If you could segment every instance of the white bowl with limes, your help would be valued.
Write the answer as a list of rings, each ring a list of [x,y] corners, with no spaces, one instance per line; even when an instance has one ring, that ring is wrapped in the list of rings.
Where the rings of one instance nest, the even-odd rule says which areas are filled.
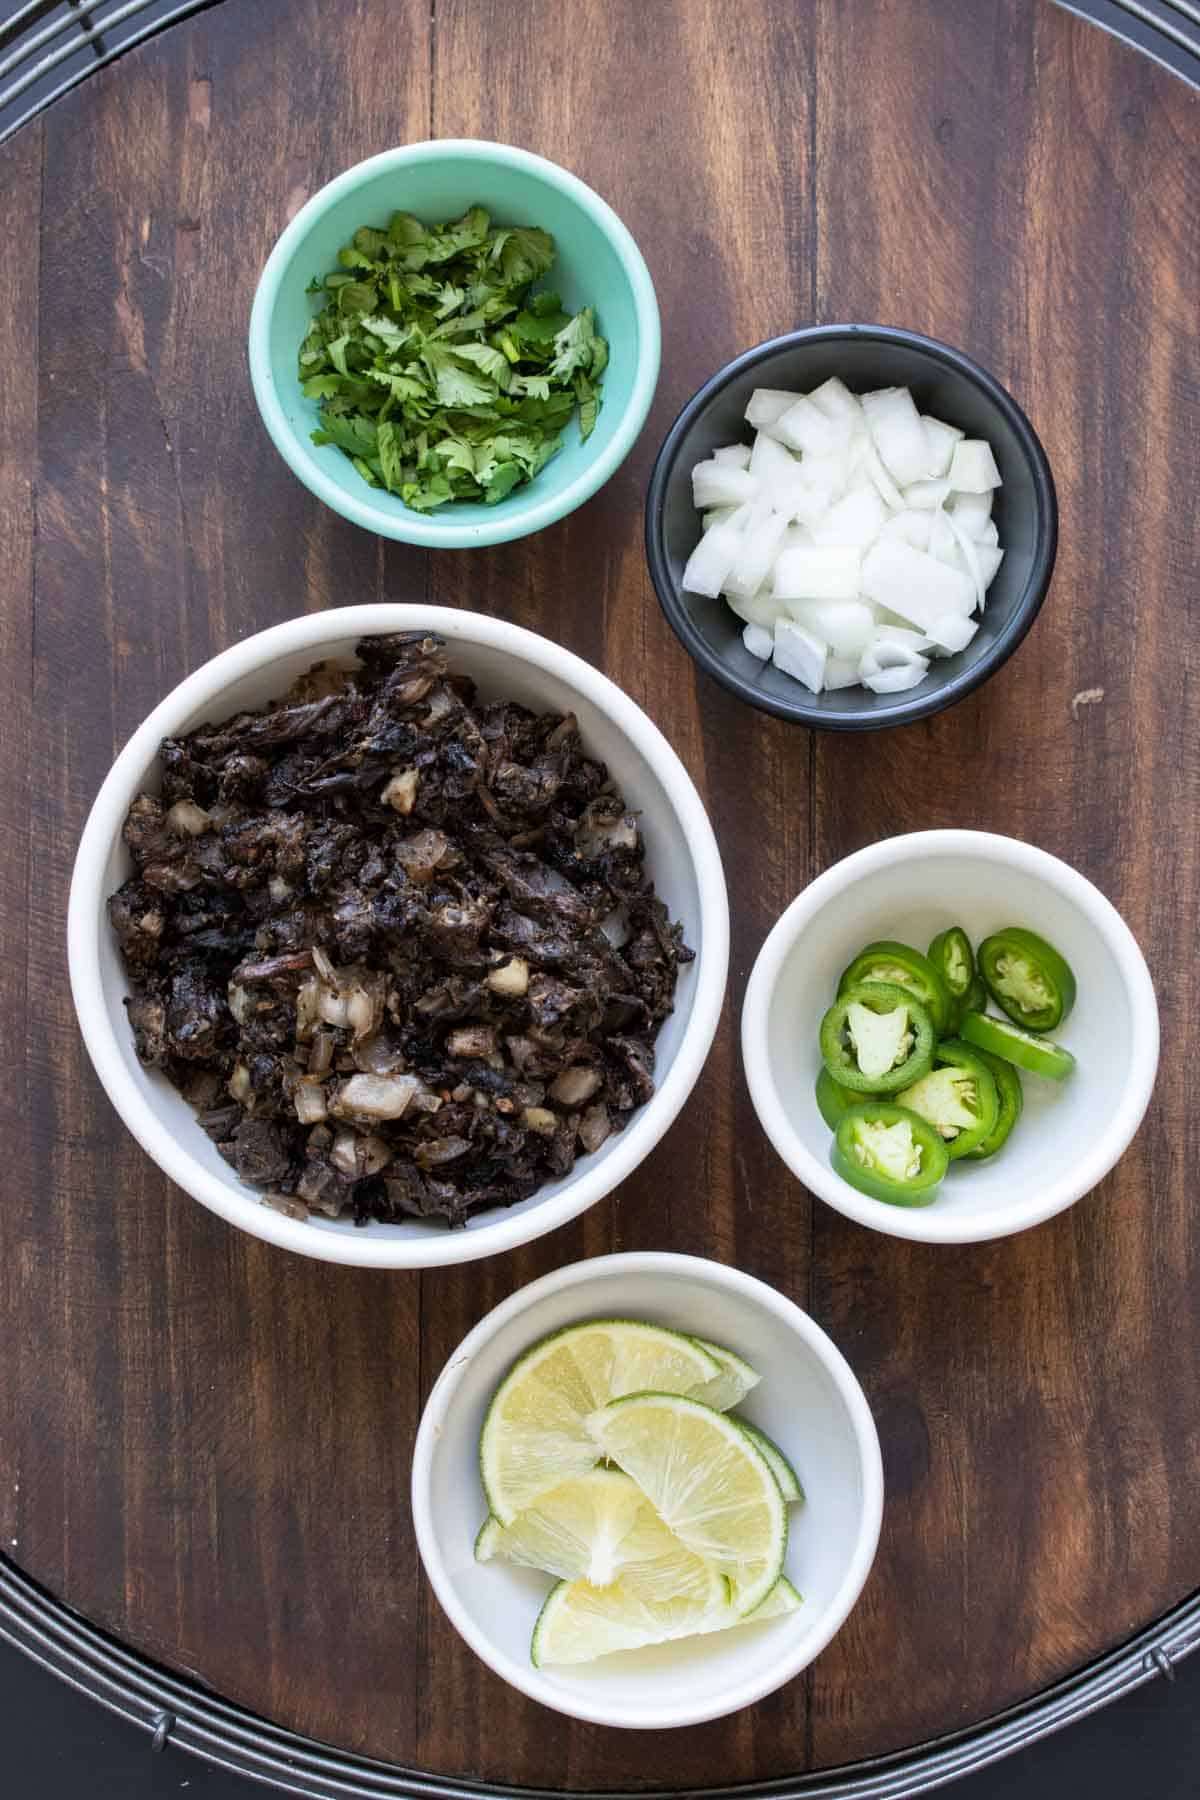
[[[481,1321],[452,1355],[430,1394],[416,1438],[411,1497],[418,1545],[431,1585],[450,1620],[476,1654],[513,1687],[560,1712],[595,1723],[638,1729],[688,1726],[737,1711],[782,1686],[814,1660],[844,1622],[870,1573],[881,1525],[883,1486],[879,1441],[866,1399],[849,1365],[815,1321],[774,1289],[737,1270],[699,1258],[665,1253],[633,1253],[594,1259],[556,1271],[514,1294]],[[549,1645],[576,1642],[594,1623],[571,1615],[572,1598],[584,1588],[492,1553],[509,1532],[511,1545],[548,1500],[520,1493],[522,1455],[506,1457],[496,1393],[503,1383],[518,1417],[536,1390],[520,1372],[539,1366],[535,1347],[588,1321],[636,1321],[650,1328],[632,1352],[632,1367],[654,1371],[657,1335],[666,1367],[675,1359],[671,1345],[696,1362],[697,1386],[682,1374],[668,1396],[610,1403],[589,1430],[625,1430],[617,1460],[674,1519],[669,1500],[657,1494],[654,1448],[656,1432],[698,1432],[743,1461],[746,1480],[762,1478],[761,1505],[744,1508],[767,1535],[749,1554],[745,1583],[721,1577],[735,1609],[743,1599],[758,1607],[757,1618],[707,1617],[687,1635],[635,1649],[607,1650],[615,1639],[602,1618],[594,1661],[559,1662]],[[735,1353],[761,1378],[732,1411],[706,1412],[705,1379],[724,1366],[711,1360],[712,1345]],[[804,1500],[790,1505],[785,1472],[745,1446],[737,1419],[767,1435],[799,1477]],[[565,1480],[581,1479],[589,1457],[576,1446],[579,1470],[563,1469]],[[485,1456],[488,1499],[481,1481],[481,1439],[488,1421]]]

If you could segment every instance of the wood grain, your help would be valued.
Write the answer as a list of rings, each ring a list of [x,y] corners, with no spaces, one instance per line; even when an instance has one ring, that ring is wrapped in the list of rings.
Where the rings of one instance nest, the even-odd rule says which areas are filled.
[[[744,2],[734,31],[717,0],[550,8],[527,0],[351,0],[331,15],[314,0],[229,1],[98,74],[0,152],[0,310],[8,374],[0,427],[3,707],[0,711],[0,1024],[26,1051],[25,1082],[0,1094],[0,1131],[10,1169],[0,1229],[0,1544],[42,1582],[130,1642],[288,1726],[435,1772],[548,1787],[685,1788],[790,1774],[904,1746],[983,1717],[1076,1667],[1200,1584],[1200,1331],[1192,1302],[1200,1244],[1187,1182],[1200,1152],[1190,1069],[1200,1051],[1187,976],[1198,944],[1197,518],[1190,491],[1200,419],[1200,102],[1180,82],[1044,0]],[[388,1277],[306,1263],[243,1240],[165,1183],[115,1123],[76,1037],[61,948],[76,834],[113,753],[160,695],[215,649],[304,608],[425,595],[539,628],[608,670],[661,724],[706,795],[730,874],[735,936],[727,1016],[694,1099],[665,1142],[618,1195],[551,1239],[464,1271]],[[576,1726],[520,1699],[476,1662],[443,1618],[420,1575],[406,1507],[410,1444],[422,1396],[469,1325],[528,1279],[581,1255],[671,1246],[738,1263],[810,1306],[860,1372],[879,1419],[890,1491],[879,1564],[849,1624],[808,1674],[738,1719],[660,1737]],[[741,1080],[736,1015],[753,955],[785,903],[821,868],[875,837],[955,822],[1040,841],[1082,868],[1122,907],[1159,976],[1167,1054],[1152,1115],[1132,1154],[1088,1203],[1018,1241],[945,1251],[872,1236],[809,1201],[765,1145]],[[1046,439],[1064,518],[1059,570],[1041,621],[1012,664],[946,716],[886,737],[821,739],[751,712],[695,673],[656,609],[641,555],[641,503],[655,444],[692,389],[737,349],[814,318],[903,322],[963,345],[1012,386]],[[432,556],[370,539],[312,501],[268,446],[247,389],[243,339],[256,273],[282,223],[317,185],[364,154],[432,132],[520,142],[577,170],[616,206],[646,251],[665,320],[663,373],[649,426],[623,469],[583,510],[535,539],[470,556]]]

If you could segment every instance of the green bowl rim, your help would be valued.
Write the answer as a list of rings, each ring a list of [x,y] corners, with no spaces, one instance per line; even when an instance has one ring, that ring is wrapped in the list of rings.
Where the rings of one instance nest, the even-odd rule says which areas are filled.
[[[273,443],[295,475],[321,500],[349,520],[384,537],[435,548],[467,548],[511,541],[556,522],[591,497],[622,463],[643,427],[656,389],[661,353],[660,317],[655,291],[646,263],[631,233],[607,202],[575,175],[547,159],[514,146],[476,139],[434,139],[391,148],[357,163],[328,182],[306,201],[276,240],[259,279],[251,312],[248,348],[251,381],[258,409]],[[600,455],[563,489],[542,499],[523,499],[529,488],[497,504],[495,521],[464,525],[407,510],[395,516],[368,499],[357,499],[329,479],[286,419],[270,368],[270,327],[283,276],[318,217],[373,174],[450,157],[500,164],[530,173],[565,195],[591,217],[615,248],[632,290],[638,329],[638,351],[631,396],[612,437]]]

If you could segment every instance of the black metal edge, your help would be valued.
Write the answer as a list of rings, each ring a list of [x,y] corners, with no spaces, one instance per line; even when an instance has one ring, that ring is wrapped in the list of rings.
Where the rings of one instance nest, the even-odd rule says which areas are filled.
[[[104,30],[113,28],[114,20],[100,20],[95,30],[81,31],[69,40],[64,34],[62,43],[47,56],[43,78],[29,84],[33,97],[23,111],[0,127],[0,145],[40,113],[96,71],[109,65],[126,52],[144,43],[159,32],[221,2],[217,0],[181,0],[167,11],[157,10],[153,18],[123,35],[114,43],[104,44]],[[54,88],[41,92],[44,80],[57,66],[90,49],[91,59],[71,70]],[[117,27],[154,6],[156,0],[142,0],[141,6],[133,4],[121,9],[114,19]],[[0,91],[0,112],[7,96]],[[86,17],[87,8],[80,8],[80,17]]]
[[[197,1683],[154,1665],[66,1607],[7,1559],[0,1556],[0,1637],[84,1694],[147,1733],[154,1751],[171,1744],[215,1765],[309,1800],[560,1800],[558,1791],[444,1778],[343,1753],[280,1728],[206,1691]],[[1175,1664],[1200,1646],[1200,1592],[1122,1646],[1039,1695],[964,1732],[893,1755],[810,1775],[703,1790],[703,1800],[910,1800],[1007,1756],[1161,1675],[1171,1678]],[[607,1789],[578,1800],[622,1800],[616,1791]]]
[[[1200,89],[1200,8],[1189,0],[1055,0],[1055,4],[1097,26],[1148,57],[1195,88]]]
[[[169,1743],[220,1767],[307,1800],[494,1800],[503,1793],[517,1800],[563,1800],[558,1790],[515,1788],[438,1777],[345,1754],[262,1720],[130,1650],[44,1590],[7,1558],[0,1555],[0,1639],[148,1735],[150,1749],[160,1752]],[[1200,1598],[1197,1592],[1122,1646],[1019,1705],[970,1728],[897,1754],[811,1775],[703,1791],[706,1800],[910,1800],[1006,1757],[1161,1676],[1173,1679],[1174,1665],[1200,1647]],[[1055,4],[1108,32],[1200,90],[1200,8],[1180,0],[1054,0]],[[38,100],[0,134],[0,143],[89,75],[163,30],[221,1],[180,0]],[[596,1792],[578,1800],[626,1800],[616,1792]]]

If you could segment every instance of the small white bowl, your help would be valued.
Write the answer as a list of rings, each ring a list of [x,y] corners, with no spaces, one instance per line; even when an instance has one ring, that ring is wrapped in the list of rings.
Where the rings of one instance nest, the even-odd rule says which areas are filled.
[[[878,1438],[867,1401],[848,1363],[816,1323],[776,1290],[738,1270],[700,1258],[664,1253],[632,1253],[597,1258],[560,1269],[513,1294],[472,1329],[449,1360],[431,1391],[414,1444],[412,1499],[417,1542],[431,1584],[450,1620],[476,1654],[512,1686],[557,1711],[596,1723],[638,1729],[687,1726],[734,1712],[765,1697],[804,1669],[833,1638],[860,1594],[875,1556],[882,1516],[883,1478]],[[763,1378],[738,1411],[773,1437],[794,1464],[808,1498],[791,1512],[786,1572],[805,1598],[798,1612],[757,1625],[602,1658],[591,1664],[541,1671],[530,1662],[530,1634],[553,1578],[512,1564],[474,1562],[473,1544],[486,1510],[479,1477],[478,1442],[489,1397],[514,1360],[545,1335],[574,1322],[605,1316],[638,1318],[705,1335],[746,1357]]]
[[[1153,1089],[1159,1050],[1158,1006],[1143,954],[1115,908],[1083,875],[1042,849],[1000,835],[944,829],[888,839],[849,856],[812,882],[777,921],[755,961],[742,1010],[742,1045],[748,1085],[760,1121],[782,1159],[807,1188],[851,1219],[891,1235],[928,1242],[964,1243],[1001,1237],[1043,1222],[1088,1193],[1118,1161],[1138,1129]],[[1079,1068],[1062,1084],[1023,1074],[1024,1112],[1007,1145],[991,1160],[954,1162],[934,1202],[925,1208],[899,1208],[861,1194],[834,1173],[829,1160],[831,1133],[817,1110],[813,1086],[821,1065],[817,1042],[819,1021],[832,1002],[841,970],[872,940],[893,939],[923,950],[938,931],[960,923],[974,943],[1006,925],[1027,925],[1049,939],[1070,963],[1079,984],[1076,1005],[1055,1037],[1076,1055]]]
[[[725,883],[717,845],[702,803],[680,760],[644,712],[612,682],[562,646],[501,620],[433,605],[380,604],[309,614],[259,633],[210,660],[167,696],[133,735],[102,785],[82,835],[69,895],[68,952],[72,992],[86,1046],[110,1099],[131,1133],[171,1179],[217,1214],[259,1238],[316,1258],[363,1267],[410,1268],[464,1262],[511,1249],[569,1221],[625,1180],[660,1139],[685,1102],[703,1066],[719,1019],[727,974],[729,922]],[[106,899],[129,875],[131,864],[120,830],[134,795],[159,786],[159,741],[278,697],[314,662],[352,657],[359,637],[410,630],[431,631],[447,641],[454,670],[474,678],[484,696],[577,715],[587,751],[604,761],[643,825],[648,873],[696,957],[680,970],[675,1009],[656,1039],[655,1094],[597,1153],[580,1158],[571,1173],[510,1208],[485,1212],[460,1229],[418,1220],[360,1228],[341,1218],[292,1219],[264,1205],[206,1138],[191,1107],[163,1076],[138,1063],[123,1004],[129,986],[106,914]]]

